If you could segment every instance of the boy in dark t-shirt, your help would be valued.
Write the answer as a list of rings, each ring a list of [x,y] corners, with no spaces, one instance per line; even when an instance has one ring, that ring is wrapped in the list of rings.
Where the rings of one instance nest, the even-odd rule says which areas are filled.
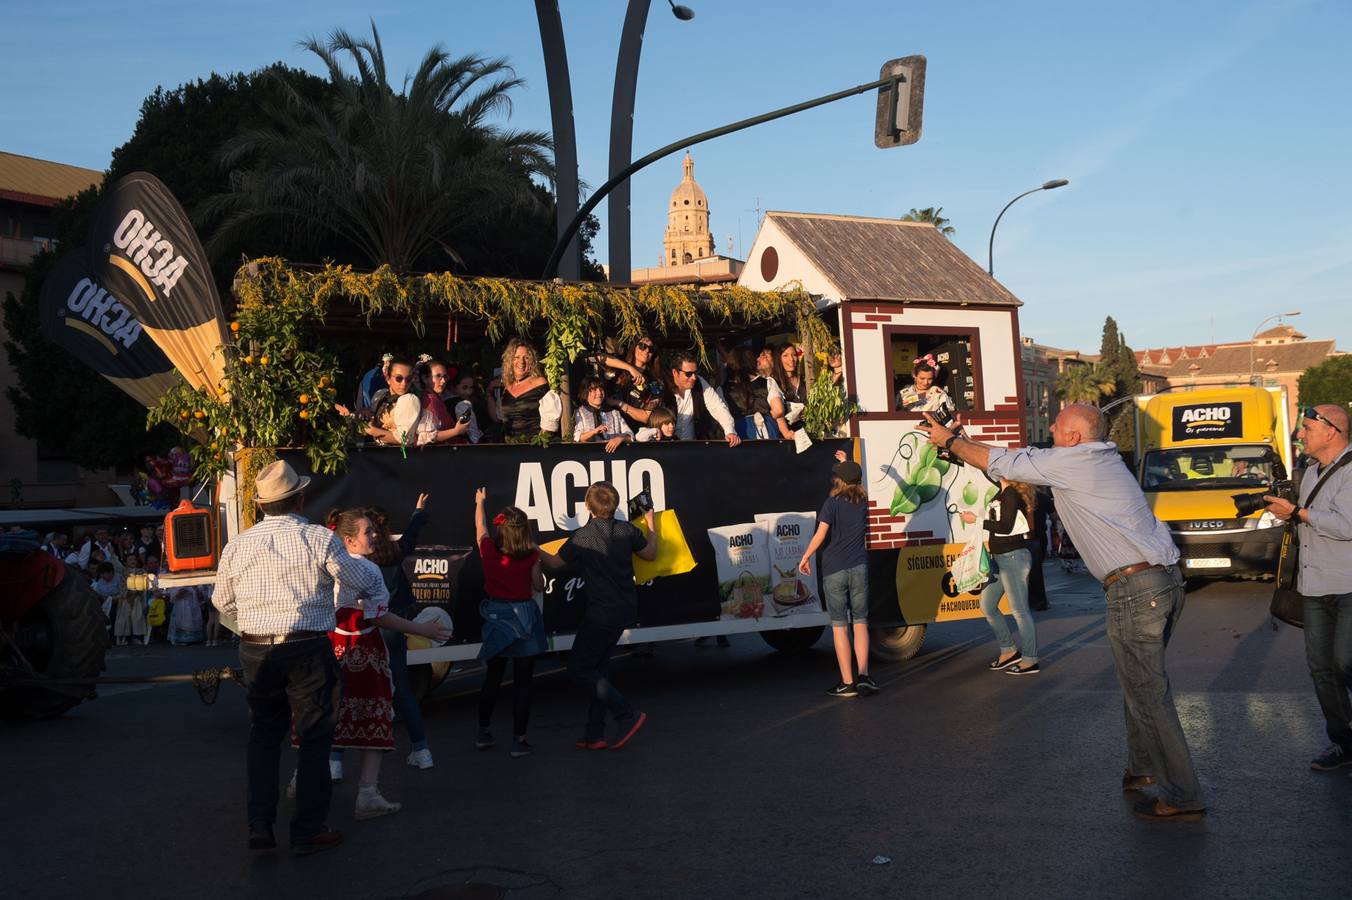
[[[587,604],[568,659],[567,668],[570,678],[589,693],[590,701],[586,730],[576,746],[587,750],[618,749],[624,746],[646,721],[646,714],[635,710],[607,678],[608,660],[624,629],[637,621],[637,596],[631,556],[635,554],[648,561],[656,558],[659,539],[654,512],[646,512],[649,537],[630,523],[613,518],[619,502],[619,492],[607,481],[591,484],[584,500],[591,517],[587,524],[574,531],[556,556],[541,549],[541,561],[552,569],[571,564],[581,569],[586,583]],[[619,728],[615,741],[608,743],[604,737],[606,713],[614,718]]]

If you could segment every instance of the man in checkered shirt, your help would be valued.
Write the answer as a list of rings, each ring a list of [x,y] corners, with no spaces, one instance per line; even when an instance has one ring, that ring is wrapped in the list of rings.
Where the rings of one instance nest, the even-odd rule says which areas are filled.
[[[290,828],[292,853],[306,854],[338,845],[343,837],[325,824],[332,792],[327,761],[335,726],[340,674],[327,633],[335,627],[335,582],[342,582],[365,594],[385,589],[377,569],[359,567],[333,532],[302,517],[304,490],[311,479],[298,476],[285,461],[276,461],[258,472],[255,491],[264,519],[229,542],[222,553],[212,602],[223,614],[235,619],[241,634],[240,655],[247,686],[251,725],[247,754],[249,849],[268,850],[276,847],[272,829],[278,800],[281,744],[292,728],[299,739],[296,805]]]

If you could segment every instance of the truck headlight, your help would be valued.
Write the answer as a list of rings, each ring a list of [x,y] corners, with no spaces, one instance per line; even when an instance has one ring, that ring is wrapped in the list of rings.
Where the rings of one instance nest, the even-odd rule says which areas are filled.
[[[1276,527],[1280,527],[1285,524],[1269,511],[1265,510],[1258,519],[1255,527],[1259,529]]]

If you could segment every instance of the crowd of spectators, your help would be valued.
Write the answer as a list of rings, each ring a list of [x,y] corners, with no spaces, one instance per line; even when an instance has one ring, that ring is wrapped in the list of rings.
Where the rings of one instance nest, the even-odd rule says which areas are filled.
[[[217,615],[209,603],[210,587],[177,587],[165,591],[160,585],[164,525],[143,525],[136,531],[125,529],[115,535],[105,525],[87,529],[74,537],[63,530],[46,533],[40,550],[65,561],[69,569],[85,578],[102,601],[110,645],[148,644],[156,640],[178,646],[201,643],[211,646],[227,643]]]
[[[564,400],[546,378],[537,349],[527,340],[514,338],[505,346],[500,363],[485,385],[480,375],[425,354],[417,358],[389,354],[361,379],[356,407],[334,404],[339,413],[352,419],[362,434],[376,443],[417,447],[443,443],[523,442],[554,438],[603,443],[609,453],[626,443],[659,440],[722,440],[735,447],[742,440],[791,439],[802,426],[807,392],[802,373],[802,350],[795,342],[719,346],[713,371],[702,371],[694,353],[672,350],[664,362],[655,337],[646,332],[626,348],[609,341],[604,348],[581,355],[570,373],[572,422],[563,422]],[[831,358],[831,382],[841,384],[839,354]]]

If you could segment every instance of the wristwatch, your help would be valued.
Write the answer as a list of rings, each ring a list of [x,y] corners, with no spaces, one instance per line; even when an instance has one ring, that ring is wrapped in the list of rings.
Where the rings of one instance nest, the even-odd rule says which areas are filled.
[[[942,445],[944,450],[950,450],[952,445],[959,437],[958,435],[954,434],[949,437]]]

